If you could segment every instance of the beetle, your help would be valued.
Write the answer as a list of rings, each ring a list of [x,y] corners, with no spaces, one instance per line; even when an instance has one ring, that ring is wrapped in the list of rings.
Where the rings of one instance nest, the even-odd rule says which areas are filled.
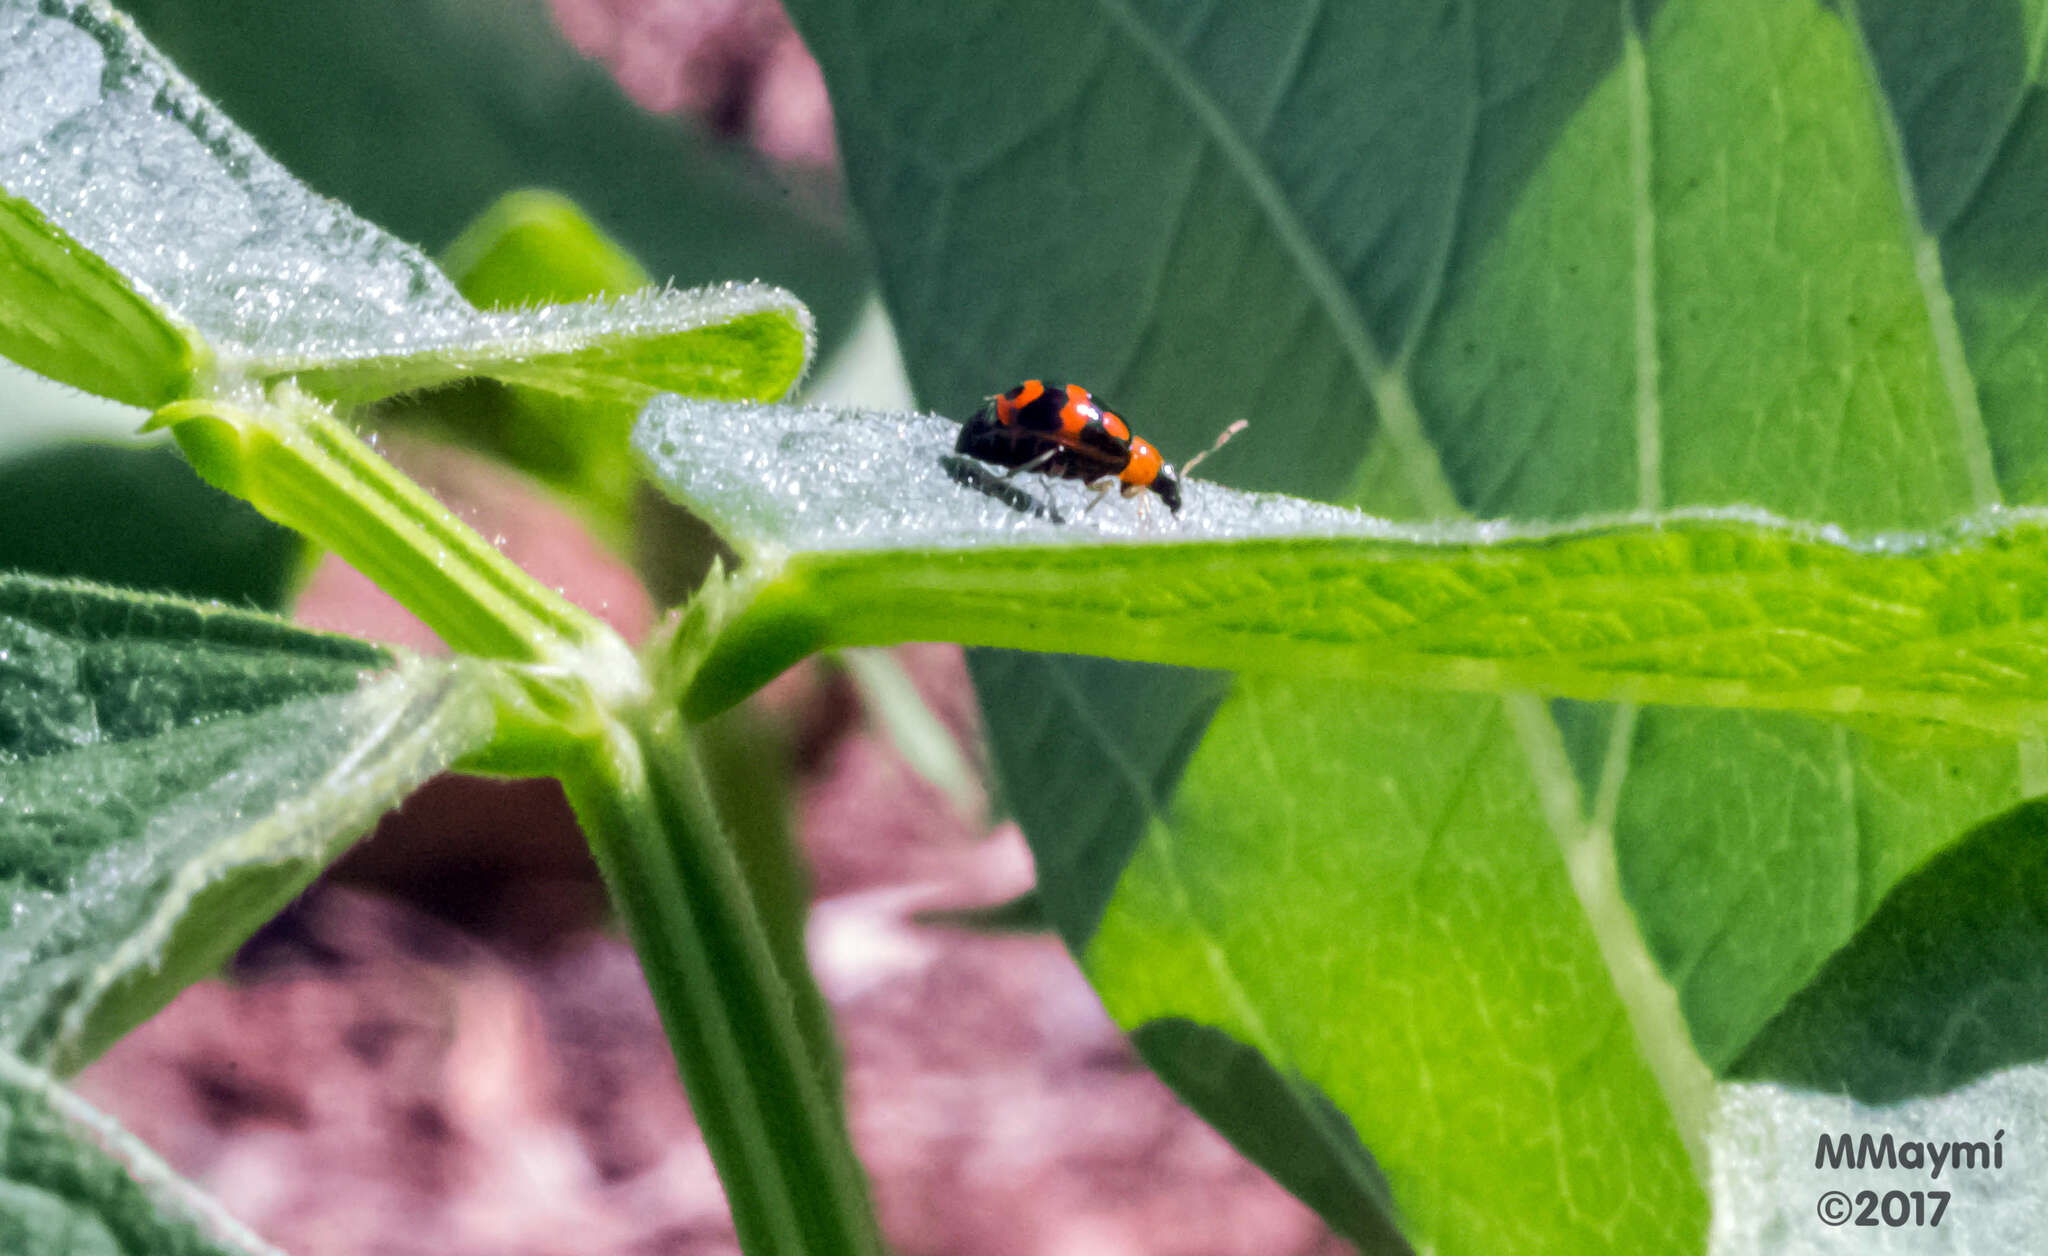
[[[1176,514],[1181,507],[1180,476],[1153,445],[1132,433],[1127,423],[1109,406],[1082,386],[1031,379],[989,399],[962,427],[955,451],[1010,469],[1009,474],[1033,470],[1053,477],[1080,480],[1092,487],[1107,488],[1105,481],[1116,480],[1126,498],[1150,490]]]

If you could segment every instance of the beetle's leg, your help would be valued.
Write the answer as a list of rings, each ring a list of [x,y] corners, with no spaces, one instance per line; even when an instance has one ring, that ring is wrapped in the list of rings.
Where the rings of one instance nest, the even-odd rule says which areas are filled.
[[[1035,471],[1041,468],[1059,454],[1061,447],[1055,446],[1046,450],[1030,460],[1009,469],[1002,478],[1009,479],[1022,472]]]

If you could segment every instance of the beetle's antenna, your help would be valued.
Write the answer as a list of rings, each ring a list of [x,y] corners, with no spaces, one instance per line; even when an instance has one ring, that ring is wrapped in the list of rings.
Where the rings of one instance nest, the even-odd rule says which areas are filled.
[[[1198,465],[1221,448],[1238,433],[1248,426],[1248,420],[1242,418],[1232,423],[1221,432],[1210,447],[1184,464],[1180,473],[1184,477],[1190,476]]]

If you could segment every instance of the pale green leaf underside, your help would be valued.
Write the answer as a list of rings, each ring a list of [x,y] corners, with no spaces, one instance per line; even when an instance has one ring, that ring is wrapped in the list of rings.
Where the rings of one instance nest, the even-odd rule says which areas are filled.
[[[0,8],[0,191],[0,246],[0,351],[84,388],[146,406],[235,384],[293,377],[338,400],[362,401],[479,374],[583,399],[637,401],[662,388],[726,397],[779,397],[795,382],[810,351],[810,316],[792,296],[759,284],[681,292],[651,289],[633,298],[502,313],[480,312],[424,255],[303,186],[211,105],[121,17],[95,0],[76,0],[57,9],[11,0]],[[67,294],[62,301],[37,300],[45,288]]]
[[[784,409],[757,412],[664,398],[649,409],[637,434],[652,475],[756,560],[761,584],[703,668],[694,705],[705,710],[737,697],[808,651],[831,646],[941,640],[1219,668],[1363,678],[1409,687],[1492,692],[1535,690],[1568,697],[1934,720],[1999,732],[2048,726],[2048,514],[2011,510],[1945,531],[1860,539],[1742,511],[1684,513],[1544,527],[1454,524],[1407,527],[1337,508],[1194,485],[1183,514],[1117,501],[1086,515],[1072,500],[1087,491],[1032,476],[981,488],[958,481],[977,467],[949,454],[954,426],[943,419]],[[1060,525],[1003,499],[1006,493],[1051,494],[1070,520]]]
[[[40,1070],[0,1052],[0,1250],[25,1256],[282,1256],[174,1173],[133,1137]]]
[[[2048,1221],[2048,1194],[2028,1168],[2048,1158],[2048,1130],[2033,1115],[2048,1109],[2048,1066],[2036,1064],[2000,1072],[1945,1096],[1877,1106],[1772,1084],[1732,1084],[1721,1087],[1714,1135],[1713,1192],[1717,1202],[1710,1250],[1717,1256],[1750,1256],[1761,1251],[1854,1254],[1997,1253],[2035,1250]],[[1866,1192],[1882,1197],[1888,1192],[1946,1192],[1951,1196],[1938,1227],[1918,1224],[1910,1215],[1905,1226],[1848,1224],[1832,1232],[1815,1217],[1823,1191]],[[1849,1134],[1853,1145],[1867,1132],[1873,1143],[1888,1136],[1895,1150],[1908,1143],[1939,1144],[1945,1161],[1938,1178],[1931,1159],[1916,1167],[1852,1167],[1815,1159],[1819,1140]],[[1930,1193],[1924,1203],[1930,1220],[1936,1203]]]
[[[412,328],[400,338],[354,346],[314,345],[300,352],[251,358],[245,369],[259,378],[293,377],[311,390],[340,401],[364,401],[471,377],[487,377],[586,402],[638,404],[662,390],[729,399],[781,397],[801,375],[811,349],[812,327],[808,313],[796,299],[778,289],[752,283],[677,292],[652,287],[632,296],[506,312],[420,310],[392,328]]]
[[[75,1067],[217,962],[312,878],[337,850],[419,782],[487,739],[494,723],[485,674],[473,666],[394,657],[367,644],[305,632],[266,617],[25,577],[0,577],[0,859],[0,898],[8,925],[0,934],[0,1048],[64,1069]]]

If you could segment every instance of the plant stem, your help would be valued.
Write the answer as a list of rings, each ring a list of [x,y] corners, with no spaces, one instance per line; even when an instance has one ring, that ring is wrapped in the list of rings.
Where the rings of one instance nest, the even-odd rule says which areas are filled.
[[[254,407],[207,399],[175,403],[157,412],[148,426],[170,429],[198,473],[216,486],[247,501],[267,517],[301,532],[345,558],[421,619],[455,649],[478,656],[554,667],[576,675],[607,700],[623,696],[640,678],[630,652],[609,629],[525,572],[378,454],[318,401],[282,387]]]
[[[681,720],[642,709],[608,721],[584,758],[563,774],[565,786],[636,948],[674,1051],[695,1113],[723,1182],[741,1246],[751,1256],[871,1256],[881,1251],[879,1233],[847,1132],[804,1039],[746,882],[735,860]]]
[[[646,676],[633,654],[609,629],[531,578],[364,444],[320,403],[283,388],[253,407],[212,400],[177,403],[159,410],[152,424],[170,428],[201,475],[277,520],[305,532],[358,566],[460,651],[532,665],[501,705],[499,739],[469,766],[560,775],[634,944],[725,1190],[741,1245],[750,1256],[877,1256],[880,1236],[829,1075],[803,1037],[790,992],[704,780],[688,732],[672,704],[648,705]]]

